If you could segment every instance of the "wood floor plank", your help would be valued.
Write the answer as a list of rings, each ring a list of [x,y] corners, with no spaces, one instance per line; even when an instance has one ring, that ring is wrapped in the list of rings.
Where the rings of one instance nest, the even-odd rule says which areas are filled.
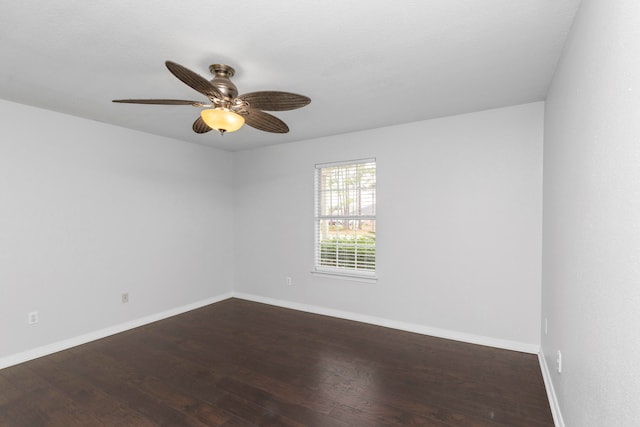
[[[115,425],[149,427],[157,426],[136,412],[127,408],[127,403],[106,393],[94,384],[72,370],[63,370],[58,364],[44,358],[29,363],[33,370],[68,396],[79,407],[84,408],[98,420],[105,425]]]
[[[91,375],[92,380],[98,384],[111,395],[118,396],[149,419],[159,424],[170,423],[175,425],[201,427],[208,425],[201,421],[194,416],[186,412],[174,398],[168,399],[158,396],[163,394],[161,390],[148,391],[153,388],[150,384],[153,380],[146,375],[127,368],[127,366],[110,357],[103,352],[89,351],[83,361],[83,367],[79,370],[86,375]],[[181,395],[177,394],[173,397]]]
[[[32,425],[64,426],[75,425],[102,425],[92,414],[82,407],[76,406],[68,396],[34,371],[31,365],[23,364],[9,371],[5,376],[21,393],[17,399],[12,401],[12,405],[17,402],[16,406],[22,414],[14,421],[19,422],[20,418],[26,414]]]
[[[164,425],[230,427],[265,426],[342,426],[527,427],[554,426],[536,356],[431,337],[235,299],[231,299],[0,371],[0,426],[125,426],[148,427]]]

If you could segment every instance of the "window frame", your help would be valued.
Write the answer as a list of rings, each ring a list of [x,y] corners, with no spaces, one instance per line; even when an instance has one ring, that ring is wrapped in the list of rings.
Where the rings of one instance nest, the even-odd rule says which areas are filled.
[[[312,273],[336,278],[369,282],[375,282],[377,278],[377,243],[374,235],[377,230],[377,162],[375,157],[362,159],[316,164],[314,172],[314,257]],[[323,204],[322,171],[327,168],[343,167],[356,167],[360,164],[374,163],[374,182],[372,200],[372,213],[352,215],[346,214],[338,215],[322,213]],[[358,258],[357,248],[361,247],[356,242],[354,248],[354,266],[334,266],[322,265],[321,221],[355,221],[373,222],[373,268],[358,268]],[[336,255],[336,264],[341,261]],[[357,185],[355,189],[361,190],[361,186]],[[341,245],[336,241],[336,248]],[[365,190],[371,191],[371,187]],[[363,206],[359,206],[360,211]]]

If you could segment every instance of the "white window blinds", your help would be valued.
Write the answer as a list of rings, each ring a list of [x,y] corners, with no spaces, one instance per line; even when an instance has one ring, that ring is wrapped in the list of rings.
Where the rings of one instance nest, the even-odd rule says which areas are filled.
[[[375,275],[376,259],[376,165],[375,158],[350,162],[316,165],[315,260],[316,271],[342,274],[370,276]]]

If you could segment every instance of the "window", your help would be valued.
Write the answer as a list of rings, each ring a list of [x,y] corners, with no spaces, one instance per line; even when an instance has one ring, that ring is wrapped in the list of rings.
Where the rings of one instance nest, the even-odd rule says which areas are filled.
[[[317,272],[362,276],[374,276],[376,265],[376,165],[375,158],[357,161],[316,165],[315,256],[315,268]]]

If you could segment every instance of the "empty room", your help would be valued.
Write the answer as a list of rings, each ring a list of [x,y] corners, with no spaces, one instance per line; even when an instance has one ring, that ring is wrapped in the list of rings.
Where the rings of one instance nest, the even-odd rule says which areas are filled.
[[[27,0],[0,5],[0,426],[499,426],[620,427],[640,424],[640,114],[640,2],[633,0],[464,0],[321,2],[284,0],[232,2],[189,0],[183,2]]]

